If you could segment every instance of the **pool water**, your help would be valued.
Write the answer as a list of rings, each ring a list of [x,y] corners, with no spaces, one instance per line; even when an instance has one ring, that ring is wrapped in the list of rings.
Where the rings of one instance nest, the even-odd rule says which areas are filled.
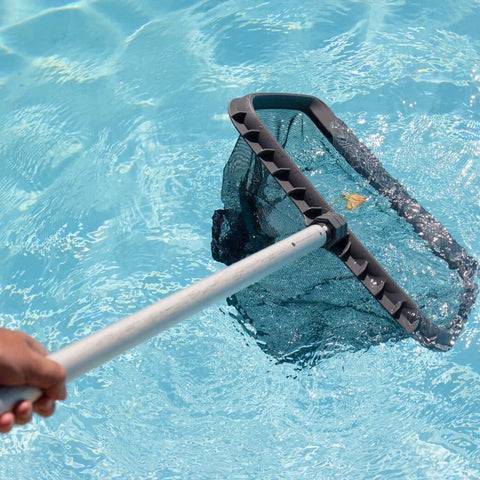
[[[221,268],[210,255],[211,213],[220,206],[221,172],[237,138],[225,112],[230,99],[257,91],[283,91],[315,95],[328,103],[421,203],[438,218],[473,256],[480,260],[480,3],[476,1],[325,1],[102,0],[66,1],[23,0],[0,3],[0,320],[3,327],[24,329],[53,351]],[[37,419],[0,440],[0,479],[110,478],[115,479],[401,479],[480,479],[480,308],[476,306],[452,352],[432,353],[410,340],[335,355],[305,370],[293,364],[277,364],[237,325],[225,303],[213,307],[69,384],[69,398],[49,420]]]

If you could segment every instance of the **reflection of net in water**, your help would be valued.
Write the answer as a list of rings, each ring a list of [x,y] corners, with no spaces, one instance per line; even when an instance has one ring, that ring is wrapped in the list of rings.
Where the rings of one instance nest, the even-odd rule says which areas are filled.
[[[433,329],[424,321],[413,335],[422,343],[441,350],[449,349],[459,332],[474,299],[475,287],[472,281],[475,263],[436,220],[423,210],[385,170],[367,149],[338,121],[342,132],[328,141],[308,116],[296,110],[264,109],[257,112],[264,125],[328,203],[332,204],[344,194],[355,192],[369,199],[359,210],[345,211],[339,203],[334,208],[344,215],[351,230],[430,320],[435,325],[452,324],[446,344],[442,344],[442,334],[432,341],[428,336]],[[317,358],[347,348],[360,349],[391,339],[404,338],[407,334],[335,255],[341,247],[333,247],[333,253],[321,248],[230,298],[229,303],[237,308],[239,320],[255,337],[264,350],[280,360],[304,361],[313,355]],[[240,137],[225,168],[222,192],[223,210],[215,211],[212,248],[214,259],[230,264],[305,227],[305,217],[256,155],[245,139]]]

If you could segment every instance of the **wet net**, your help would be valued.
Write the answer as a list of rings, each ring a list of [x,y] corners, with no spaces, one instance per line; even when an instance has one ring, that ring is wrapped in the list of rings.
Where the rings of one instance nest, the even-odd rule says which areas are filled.
[[[347,234],[327,248],[321,248],[229,298],[229,304],[234,306],[240,323],[266,352],[280,361],[311,362],[339,351],[363,349],[380,343],[412,336],[423,345],[438,350],[451,349],[465,323],[476,296],[476,263],[437,220],[420,206],[395,179],[388,174],[377,159],[323,103],[311,96],[263,94],[236,99],[230,104],[230,115],[241,135],[224,169],[222,192],[223,208],[213,214],[212,254],[215,259],[229,265],[315,222],[320,224],[324,215],[332,210],[342,214],[348,224]],[[354,191],[365,203],[357,208],[345,211],[345,202]]]

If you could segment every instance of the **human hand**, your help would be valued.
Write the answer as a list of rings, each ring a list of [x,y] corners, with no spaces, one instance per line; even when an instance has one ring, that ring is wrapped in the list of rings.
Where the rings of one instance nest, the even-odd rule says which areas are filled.
[[[56,362],[45,358],[48,354],[47,350],[38,342],[23,332],[7,330],[0,328],[0,386],[12,386],[29,385],[41,389],[43,393],[41,397],[33,403],[26,401],[22,401],[14,408],[13,412],[7,412],[0,415],[0,433],[6,433],[10,431],[14,424],[23,425],[30,421],[34,412],[44,417],[52,415],[55,409],[55,400],[64,400],[66,396],[65,378],[66,374],[64,368]]]

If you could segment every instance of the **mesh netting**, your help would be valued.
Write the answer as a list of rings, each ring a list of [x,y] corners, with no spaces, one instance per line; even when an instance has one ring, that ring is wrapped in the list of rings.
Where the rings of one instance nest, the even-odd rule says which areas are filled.
[[[418,226],[408,222],[392,208],[392,200],[381,194],[381,183],[387,184],[391,177],[380,167],[374,183],[368,169],[368,158],[353,168],[345,159],[320,132],[307,116],[297,111],[285,110],[260,110],[258,116],[305,175],[314,185],[322,197],[345,217],[351,230],[434,324],[445,325],[465,309],[466,295],[473,296],[474,286],[466,285],[465,277],[418,234]],[[319,250],[287,266],[230,298],[228,302],[236,308],[239,321],[265,351],[281,361],[309,362],[340,350],[365,348],[392,339],[402,339],[407,335],[333,253],[323,249]],[[222,191],[223,210],[217,210],[214,215],[212,250],[215,259],[228,265],[303,228],[306,224],[303,216],[241,136],[225,167]],[[345,211],[342,203],[335,204],[345,193],[356,193],[368,198],[357,210]],[[463,255],[461,248],[457,255]],[[383,171],[387,176],[382,180]]]

